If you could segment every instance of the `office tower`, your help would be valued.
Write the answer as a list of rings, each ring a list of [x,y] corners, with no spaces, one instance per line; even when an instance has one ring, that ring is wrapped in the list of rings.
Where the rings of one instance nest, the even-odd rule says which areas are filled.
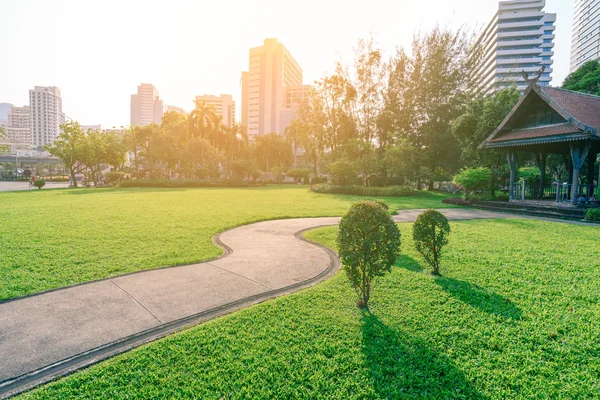
[[[250,138],[272,132],[283,134],[282,128],[285,124],[281,122],[281,112],[285,107],[286,96],[285,87],[302,85],[303,75],[302,69],[284,45],[273,38],[264,40],[263,46],[250,49],[249,54],[249,70],[242,74],[242,120],[246,119],[247,114],[247,127]],[[245,96],[244,90],[248,90]]]
[[[131,115],[130,126],[145,126],[153,123],[160,124],[164,113],[164,106],[157,90],[152,84],[143,83],[139,86],[136,94],[131,95]]]
[[[204,102],[208,106],[213,107],[217,115],[222,117],[222,122],[225,126],[230,127],[235,124],[235,103],[231,95],[225,94],[221,94],[220,96],[212,95],[208,95],[196,96],[195,101],[200,103]]]
[[[41,146],[52,143],[56,139],[60,133],[60,124],[64,123],[65,117],[62,111],[62,102],[61,93],[58,88],[53,86],[47,87],[35,86],[34,89],[29,91],[31,118],[31,127],[30,132],[33,146]]]
[[[538,81],[541,86],[550,85],[553,60],[554,35],[556,15],[544,12],[545,0],[512,0],[514,1],[500,1],[498,10],[492,19],[482,31],[471,49],[471,56],[476,65],[473,76],[475,86],[484,93],[491,93],[509,86],[515,86],[522,91],[527,85],[525,79],[522,75],[523,70],[529,77],[536,76],[539,70],[545,65],[545,70]]]

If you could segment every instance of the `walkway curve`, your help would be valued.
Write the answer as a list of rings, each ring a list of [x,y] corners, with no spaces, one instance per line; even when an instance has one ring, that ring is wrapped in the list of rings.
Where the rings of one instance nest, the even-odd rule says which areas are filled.
[[[300,238],[303,232],[317,227],[339,224],[339,217],[276,220],[256,223],[232,229],[217,236],[214,241],[225,249],[225,255],[218,259],[196,264],[140,272],[59,289],[0,303],[0,397],[11,396],[184,328],[257,303],[311,286],[334,275],[339,268],[339,260],[331,250]],[[449,219],[506,218],[512,215],[478,210],[460,209],[442,209]],[[393,218],[398,222],[411,222],[422,210],[403,210]]]

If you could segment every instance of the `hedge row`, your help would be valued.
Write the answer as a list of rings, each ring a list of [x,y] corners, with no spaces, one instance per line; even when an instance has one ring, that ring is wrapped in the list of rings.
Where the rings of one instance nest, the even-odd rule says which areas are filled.
[[[256,185],[245,181],[237,180],[155,180],[133,179],[131,180],[124,180],[120,182],[118,186],[124,188],[141,187],[164,188],[191,188],[214,187],[237,187],[256,186]]]
[[[364,196],[387,197],[400,197],[414,195],[415,193],[413,190],[402,186],[377,187],[357,186],[339,186],[328,184],[319,184],[317,185],[311,185],[311,189],[313,192],[325,194],[343,194]]]

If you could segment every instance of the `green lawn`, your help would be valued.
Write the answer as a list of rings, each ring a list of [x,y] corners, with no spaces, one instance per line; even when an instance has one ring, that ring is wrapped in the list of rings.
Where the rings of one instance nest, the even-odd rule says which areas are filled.
[[[354,196],[314,194],[305,187],[285,186],[233,189],[104,189],[50,190],[0,193],[0,300],[73,284],[141,270],[191,263],[219,256],[222,251],[212,244],[212,236],[229,228],[261,220],[289,217],[328,216],[342,215],[358,197]],[[392,211],[409,208],[443,207],[441,200],[446,197],[440,194],[422,193],[417,196],[398,198],[385,198]]]
[[[243,310],[149,344],[29,393],[31,398],[113,398],[294,399],[461,398],[465,399],[550,398],[600,398],[600,262],[597,251],[600,234],[599,228],[529,220],[492,220],[451,222],[452,233],[442,267],[443,278],[431,277],[411,245],[410,224],[400,224],[403,252],[393,272],[380,280],[373,294],[370,313],[357,310],[355,296],[343,273],[313,288]],[[336,228],[326,228],[307,233],[308,237],[333,247]]]

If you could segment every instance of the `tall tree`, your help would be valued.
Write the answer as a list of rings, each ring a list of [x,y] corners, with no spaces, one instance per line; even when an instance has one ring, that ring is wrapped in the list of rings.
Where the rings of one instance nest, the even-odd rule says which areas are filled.
[[[462,94],[466,89],[468,83],[467,74],[468,57],[467,56],[468,42],[466,34],[461,30],[456,32],[438,27],[424,35],[416,35],[413,41],[412,52],[410,84],[407,97],[410,103],[410,124],[407,138],[420,152],[420,162],[429,185],[429,190],[433,189],[433,184],[439,174],[452,174],[459,166],[459,156],[460,152],[456,138],[452,134],[450,124],[461,112]]]
[[[50,145],[45,145],[45,150],[60,159],[69,171],[70,176],[73,186],[77,188],[77,182],[74,176],[83,169],[81,162],[83,145],[85,141],[85,135],[78,122],[70,121],[60,125],[61,132],[56,140]]]

